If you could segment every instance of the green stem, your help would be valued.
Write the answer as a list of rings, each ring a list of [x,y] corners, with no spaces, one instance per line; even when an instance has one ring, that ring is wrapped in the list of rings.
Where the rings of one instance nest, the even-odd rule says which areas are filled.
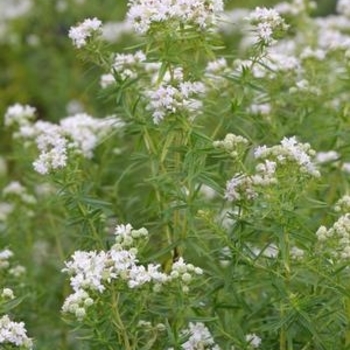
[[[280,245],[282,257],[283,269],[283,275],[286,287],[288,293],[290,281],[290,247],[289,234],[285,228],[283,234]],[[280,350],[287,350],[287,330],[284,324],[281,329],[280,336]],[[280,316],[282,320],[285,316],[285,312],[284,301],[281,302],[280,309]]]
[[[112,323],[116,326],[118,330],[118,334],[121,334],[125,350],[132,350],[134,349],[129,340],[128,333],[119,313],[119,293],[114,291],[113,290],[112,299],[112,307],[114,319]]]

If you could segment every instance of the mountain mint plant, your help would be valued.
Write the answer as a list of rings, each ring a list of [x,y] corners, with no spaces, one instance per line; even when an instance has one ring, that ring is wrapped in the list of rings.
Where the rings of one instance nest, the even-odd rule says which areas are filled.
[[[338,0],[335,14],[323,17],[315,16],[316,3],[306,0],[282,2],[270,8],[225,10],[222,0],[128,0],[125,22],[108,22],[91,13],[64,29],[64,41],[81,60],[99,94],[84,101],[72,100],[65,113],[56,118],[47,117],[39,103],[19,99],[8,105],[3,115],[4,136],[9,152],[0,161],[1,198],[0,203],[0,274],[0,348],[8,349],[117,350],[166,349],[207,350],[318,350],[350,348],[350,277],[349,273],[350,247],[349,146],[350,2]],[[59,1],[55,8],[56,13],[68,14],[70,9],[83,9],[84,0]],[[6,18],[6,30],[11,31],[12,19]],[[12,266],[13,255],[21,264]]]

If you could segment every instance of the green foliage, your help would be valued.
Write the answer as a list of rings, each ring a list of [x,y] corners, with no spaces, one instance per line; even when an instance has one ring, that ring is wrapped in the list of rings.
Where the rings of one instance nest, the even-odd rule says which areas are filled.
[[[10,67],[0,78],[0,110],[4,116],[1,146],[4,156],[0,166],[2,197],[0,204],[0,312],[24,322],[36,349],[55,348],[65,350],[130,349],[267,349],[291,350],[350,349],[349,317],[350,305],[348,261],[350,257],[349,186],[349,51],[342,43],[335,47],[320,45],[321,27],[309,13],[308,5],[296,14],[285,14],[288,29],[280,24],[268,40],[258,36],[256,43],[244,42],[248,33],[259,34],[259,27],[247,28],[237,19],[243,31],[215,30],[176,19],[152,23],[146,34],[137,36],[127,33],[114,42],[107,42],[96,29],[81,48],[74,50],[67,36],[69,28],[87,17],[97,17],[104,21],[121,19],[126,10],[126,2],[101,1],[83,5],[76,1],[66,1],[66,10],[51,2],[36,0],[34,9],[25,16],[8,22],[13,37],[2,39],[1,65]],[[54,167],[55,157],[42,174],[33,164],[56,148],[55,141],[40,141],[40,136],[62,142],[66,164]],[[8,106],[17,102],[36,106],[36,120],[10,121]],[[64,130],[65,115],[75,115],[74,108],[99,117],[81,125],[71,124]],[[202,327],[209,333],[208,343],[190,347],[191,327]],[[79,269],[97,274],[92,281],[75,279]],[[262,5],[257,0],[244,3],[227,1],[228,7]],[[102,74],[109,74],[109,85],[101,89],[99,82]],[[94,129],[99,122],[107,122],[107,133]],[[348,40],[350,27],[335,28]],[[25,267],[25,271],[12,269],[12,259]],[[131,62],[119,62],[123,54],[132,54]],[[1,257],[6,249],[11,249],[15,256]],[[12,349],[16,347],[0,340],[1,347]],[[323,48],[324,58],[317,58],[316,50]],[[77,301],[72,300],[80,293],[84,295]],[[307,57],[306,48],[314,49]]]

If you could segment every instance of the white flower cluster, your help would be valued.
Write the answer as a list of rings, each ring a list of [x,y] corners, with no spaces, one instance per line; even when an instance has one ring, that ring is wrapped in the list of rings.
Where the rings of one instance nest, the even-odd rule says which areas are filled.
[[[350,258],[350,213],[341,216],[333,225],[329,230],[324,226],[320,226],[316,233],[317,238],[320,243],[323,250],[331,255],[331,257],[337,259],[341,261],[348,261]]]
[[[30,145],[34,142],[40,153],[38,157],[33,163],[34,169],[39,173],[44,175],[56,169],[64,168],[67,164],[69,153],[79,154],[86,158],[91,158],[93,155],[93,151],[101,140],[105,137],[114,129],[120,129],[125,124],[118,118],[113,116],[102,119],[94,118],[84,113],[79,113],[73,116],[69,116],[61,120],[59,125],[44,121],[38,121],[32,124],[28,119],[21,119],[18,130],[12,135],[16,138],[19,138],[23,141],[25,146]]]
[[[61,271],[66,272],[70,275],[70,283],[74,291],[74,293],[67,297],[62,308],[63,313],[73,313],[79,320],[83,319],[86,313],[86,308],[93,304],[93,300],[87,292],[102,293],[106,290],[106,285],[110,283],[114,280],[124,281],[128,288],[133,289],[148,283],[152,283],[154,291],[160,291],[163,284],[178,281],[181,285],[184,292],[188,292],[188,285],[192,280],[194,275],[200,275],[204,272],[199,268],[195,267],[191,264],[186,264],[182,258],[175,262],[169,274],[164,273],[160,271],[160,264],[149,264],[146,266],[140,264],[137,255],[138,251],[135,245],[139,239],[144,239],[149,235],[145,227],[138,230],[133,229],[131,225],[117,225],[115,232],[115,243],[108,252],[102,251],[98,252],[94,251],[87,252],[83,251],[76,251],[73,255],[70,261],[64,263],[66,267]]]
[[[291,260],[292,259],[298,261],[302,260],[303,259],[305,255],[305,251],[304,250],[299,248],[295,246],[293,246],[290,251]]]
[[[130,224],[124,225],[122,224],[117,226],[114,233],[115,235],[115,240],[116,244],[120,246],[120,248],[126,248],[130,247],[135,246],[135,244],[138,239],[143,239],[147,238],[148,234],[148,232],[145,228],[141,228],[137,230],[133,229],[133,228]]]
[[[13,256],[13,252],[12,251],[8,249],[3,249],[5,250],[0,251],[0,270],[7,270],[9,275],[11,275],[15,277],[19,277],[20,275],[24,274],[26,270],[24,266],[18,265],[11,267],[11,264],[9,260]]]
[[[14,1],[0,1],[0,21],[5,20],[12,20],[25,15],[30,11],[33,6],[33,1],[31,0],[18,0]]]
[[[124,79],[130,78],[133,79],[137,77],[137,69],[136,69],[138,65],[146,60],[146,58],[145,54],[141,51],[138,51],[134,54],[117,54],[114,59],[114,61],[112,65],[112,70],[116,72]]]
[[[249,343],[250,348],[256,349],[257,347],[258,349],[261,343],[261,338],[255,334],[253,333],[251,334],[247,334],[245,337],[246,342]]]
[[[116,54],[113,61],[110,73],[101,75],[100,84],[102,88],[106,88],[111,85],[115,83],[115,79],[114,74],[118,74],[116,75],[123,80],[130,79],[136,79],[138,76],[138,72],[140,67],[143,62],[145,62],[146,58],[145,54],[141,51],[138,51],[134,54]]]
[[[302,93],[303,95],[307,94],[308,95],[313,95],[317,96],[321,95],[321,89],[315,86],[310,85],[309,81],[305,79],[303,79],[296,82],[295,86],[292,86],[289,90],[290,93]]]
[[[240,135],[236,135],[231,133],[229,133],[225,136],[224,140],[218,140],[213,142],[213,146],[216,148],[222,148],[226,151],[233,157],[237,157],[239,153],[239,149],[243,146],[243,147],[248,145],[250,143],[247,139]]]
[[[65,313],[70,313],[75,315],[78,320],[83,320],[86,315],[86,309],[90,306],[94,304],[93,300],[85,290],[81,289],[79,289],[74,293],[68,296],[64,302],[64,303],[62,307],[62,312]]]
[[[319,164],[323,164],[332,162],[336,161],[340,158],[340,154],[337,152],[333,150],[325,152],[317,152],[315,158],[315,162]]]
[[[227,61],[225,58],[221,57],[213,61],[208,62],[208,63],[205,69],[204,75],[206,79],[207,79],[209,84],[211,84],[214,88],[218,89],[228,80],[224,77],[230,72]]]
[[[178,22],[198,26],[204,29],[213,26],[216,21],[216,16],[223,11],[223,0],[209,0],[205,1],[199,0],[160,0],[156,1],[152,0],[129,0],[129,9],[127,15],[128,20],[132,23],[136,32],[144,34],[148,32],[153,23],[168,22]]]
[[[13,290],[10,288],[3,288],[1,292],[0,297],[5,300],[13,300],[15,297]]]
[[[257,36],[257,41],[263,43],[267,45],[271,44],[275,42],[275,38],[274,37],[277,31],[287,31],[288,27],[284,20],[275,9],[270,9],[257,7],[246,19],[250,24],[254,26],[254,29]]]
[[[167,115],[181,112],[185,112],[190,115],[189,119],[192,120],[200,113],[202,106],[202,101],[194,97],[201,95],[205,92],[205,87],[203,83],[199,82],[182,81],[175,86],[168,84],[163,84],[155,90],[146,91],[146,97],[150,99],[147,109],[152,111],[154,124],[159,124]]]
[[[309,46],[308,46],[304,48],[300,54],[300,58],[301,60],[314,59],[314,60],[323,61],[326,57],[326,51],[322,49],[318,48],[314,49]]]
[[[265,160],[265,162],[263,163],[259,163],[256,167],[256,171],[257,173],[251,177],[253,184],[259,186],[267,186],[275,184],[279,181],[277,179],[275,176],[276,171],[277,167],[277,163],[273,161]]]
[[[7,249],[0,251],[0,270],[9,268],[10,264],[10,262],[8,260],[13,256],[13,252],[11,250]]]
[[[102,38],[107,41],[110,42],[115,43],[119,41],[123,36],[124,35],[128,35],[132,33],[133,33],[133,28],[131,23],[127,21],[123,21],[121,22],[106,22],[103,24],[102,31]]]
[[[350,27],[350,17],[343,16],[339,15],[340,16],[330,16],[323,18],[319,18],[315,20],[317,37],[316,37],[318,48],[326,52],[332,52],[338,50],[344,51],[350,49],[350,36],[346,33]],[[340,67],[338,61],[336,66]]]
[[[337,4],[336,9],[338,13],[343,15],[349,18],[350,18],[350,2],[347,0],[338,0]]]
[[[39,121],[32,126],[25,129],[26,133],[28,131],[35,137],[35,142],[37,147],[40,152],[39,157],[33,162],[33,166],[36,171],[41,174],[46,174],[53,170],[64,168],[67,164],[67,141],[62,134],[58,125],[55,125],[48,122]],[[19,131],[23,133],[23,128]]]
[[[188,329],[182,331],[183,336],[188,337],[188,340],[180,346],[184,350],[195,350],[199,349],[208,350],[220,350],[220,348],[215,342],[208,328],[203,323],[199,322],[194,323],[190,321]]]
[[[316,8],[317,5],[316,2],[308,0],[293,0],[289,3],[290,2],[282,2],[277,4],[274,8],[279,13],[283,15],[286,15],[297,16],[308,11],[310,8],[310,10]]]
[[[2,193],[5,198],[10,196],[18,198],[19,200],[25,204],[30,204],[28,205],[34,204],[36,203],[36,199],[33,195],[29,194],[27,190],[20,182],[16,181],[11,181],[7,186],[3,188]]]
[[[257,197],[258,193],[254,190],[252,178],[246,175],[240,174],[236,174],[231,180],[227,181],[226,185],[225,198],[230,201],[239,201],[243,199],[251,200]]]
[[[8,315],[4,315],[0,320],[0,344],[3,344],[5,346],[10,345],[23,348],[24,349],[33,349],[33,343],[31,338],[28,338],[26,329],[25,328],[25,324],[22,322],[15,322],[11,321]]]
[[[310,157],[315,155],[309,144],[298,143],[295,137],[290,138],[284,138],[279,145],[269,148],[265,146],[260,146],[255,149],[254,154],[255,158],[264,160],[256,165],[256,173],[250,176],[245,174],[238,173],[230,180],[226,184],[225,198],[231,201],[237,201],[245,199],[252,200],[258,196],[257,188],[273,185],[278,183],[278,178],[277,169],[289,164],[296,164],[300,173],[313,177],[319,177],[320,174]]]
[[[319,171],[316,168],[315,164],[312,162],[311,157],[315,156],[315,151],[311,149],[310,145],[307,143],[299,143],[295,137],[285,138],[281,141],[280,145],[274,146],[270,148],[264,146],[256,148],[254,152],[255,159],[266,159],[270,158],[274,160],[277,164],[282,165],[289,163],[295,163],[298,167],[300,172],[309,175],[313,177],[319,177],[320,175]]]
[[[348,195],[344,195],[344,196],[340,198],[337,202],[334,207],[334,210],[337,212],[344,212],[342,213],[350,212],[350,196]]]
[[[93,35],[94,34],[99,33],[100,30],[102,25],[102,22],[96,18],[88,18],[83,21],[83,22],[76,26],[70,28],[68,36],[73,41],[74,47],[75,45],[78,49],[81,48],[87,44],[87,39]]]
[[[94,118],[84,113],[80,113],[73,116],[67,117],[60,121],[61,133],[65,136],[68,141],[68,148],[71,149],[87,158],[92,158],[93,154],[93,151],[101,140],[105,137],[114,129],[118,129],[124,126],[124,124],[120,119],[115,116],[112,116],[101,119]]]
[[[248,111],[249,112],[253,114],[253,115],[257,115],[268,116],[271,112],[271,104],[269,103],[253,103],[249,106]]]
[[[6,127],[15,126],[24,126],[30,124],[31,121],[35,118],[35,114],[36,110],[35,108],[28,105],[22,105],[18,103],[15,104],[10,106],[9,106],[5,114],[4,121],[4,123]]]

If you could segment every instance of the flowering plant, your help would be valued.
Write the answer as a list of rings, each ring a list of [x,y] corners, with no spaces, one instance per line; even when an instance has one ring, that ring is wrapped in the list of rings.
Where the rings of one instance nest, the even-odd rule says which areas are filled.
[[[316,4],[306,0],[295,0],[267,9],[225,11],[222,0],[130,0],[127,6],[126,21],[117,25],[134,41],[125,49],[116,50],[111,38],[111,25],[94,16],[80,20],[67,31],[67,37],[85,65],[95,66],[104,107],[88,114],[89,104],[70,107],[58,121],[46,120],[37,106],[17,102],[9,105],[4,115],[4,127],[11,138],[11,156],[3,161],[0,219],[3,249],[0,253],[0,272],[4,272],[0,308],[0,344],[6,348],[46,348],[52,341],[58,349],[239,349],[347,349],[350,345],[349,314],[350,203],[348,191],[350,162],[348,146],[348,81],[350,49],[350,5],[345,1],[337,1],[337,15],[309,17]],[[13,250],[22,259],[25,270],[20,266],[9,268]],[[20,322],[12,321],[12,314],[17,310]],[[46,321],[39,321],[35,311]]]

